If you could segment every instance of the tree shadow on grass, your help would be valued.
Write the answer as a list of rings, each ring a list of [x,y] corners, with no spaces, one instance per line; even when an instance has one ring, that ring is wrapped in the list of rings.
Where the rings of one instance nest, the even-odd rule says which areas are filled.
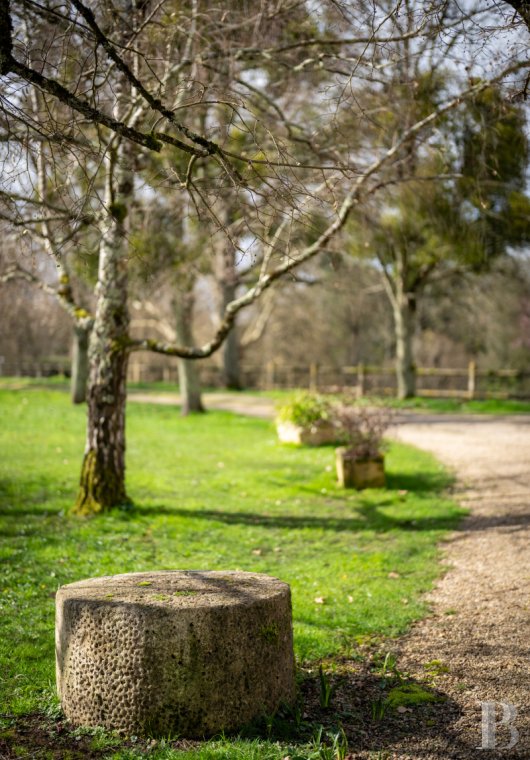
[[[382,512],[380,508],[384,504],[362,503],[356,506],[356,515],[351,517],[322,517],[311,515],[266,514],[257,512],[230,512],[221,510],[178,507],[169,507],[162,505],[139,505],[133,509],[138,514],[145,515],[162,514],[222,523],[230,525],[239,525],[258,526],[274,529],[314,529],[338,532],[349,532],[361,530],[374,530],[380,532],[395,530],[404,530],[413,532],[454,529],[458,524],[460,517],[454,514],[439,517],[435,516],[414,519],[393,517]]]
[[[452,487],[455,482],[455,478],[448,472],[441,470],[437,472],[416,473],[410,474],[391,471],[387,473],[387,489],[397,491],[404,490],[419,494],[430,494],[441,493]]]
[[[452,529],[457,526],[459,518],[453,514],[442,516],[431,516],[414,519],[392,516],[384,512],[382,508],[395,505],[396,492],[405,491],[426,496],[441,493],[452,481],[451,477],[442,471],[438,473],[429,472],[410,475],[390,472],[388,476],[388,489],[379,489],[376,500],[373,493],[357,492],[357,500],[353,505],[353,516],[321,516],[314,514],[267,513],[170,506],[159,504],[137,504],[127,511],[127,517],[163,515],[219,522],[230,525],[261,526],[274,529],[316,529],[337,532],[350,532],[360,530],[374,530],[381,532],[393,530],[424,531]],[[24,490],[24,484],[4,478],[0,482],[0,535],[9,538],[21,534],[17,520],[24,518],[57,516],[58,512],[43,505],[42,485],[36,487],[34,496],[29,494],[23,506],[20,505],[20,489]],[[298,489],[314,495],[320,495],[320,489],[302,486]],[[25,524],[24,529],[28,535],[38,532],[38,526]],[[333,498],[342,494],[331,493],[327,496]],[[286,485],[292,483],[290,476]]]
[[[350,532],[360,530],[374,530],[380,532],[395,530],[419,531],[450,530],[457,527],[461,519],[456,513],[415,518],[406,517],[406,509],[402,517],[386,514],[382,508],[396,506],[396,494],[405,492],[427,497],[437,495],[443,498],[444,492],[454,483],[454,478],[444,470],[436,472],[402,473],[390,470],[387,474],[387,488],[364,492],[348,491],[330,492],[323,496],[320,487],[304,486],[303,480],[299,480],[298,490],[328,501],[339,497],[343,506],[342,497],[348,493],[357,495],[356,501],[346,507],[354,513],[349,517],[340,514],[336,516],[320,516],[316,514],[290,514],[286,512],[273,514],[266,512],[232,511],[217,509],[174,507],[158,504],[137,504],[131,514],[177,516],[236,525],[262,526],[266,528],[293,529],[317,529],[338,532]],[[292,485],[293,476],[291,472],[284,485]],[[276,482],[281,488],[282,482]]]

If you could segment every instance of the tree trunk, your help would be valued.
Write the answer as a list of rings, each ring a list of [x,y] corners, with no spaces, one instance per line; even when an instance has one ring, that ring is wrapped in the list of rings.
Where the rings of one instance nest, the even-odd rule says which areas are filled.
[[[127,260],[125,219],[132,199],[133,186],[130,176],[124,167],[123,142],[118,149],[115,170],[118,175],[114,181],[112,161],[108,169],[106,200],[107,216],[100,246],[96,315],[89,343],[89,373],[87,437],[78,497],[74,509],[75,513],[83,515],[94,514],[128,503],[125,486],[125,426],[126,380],[128,357],[127,343],[129,319],[127,307]]]
[[[178,359],[179,388],[181,397],[181,414],[185,416],[191,413],[200,413],[205,411],[202,401],[199,375],[197,361]],[[181,345],[193,345],[192,324],[192,315],[194,298],[191,284],[188,292],[177,294],[173,301],[173,306],[175,322],[176,341]]]
[[[226,337],[222,351],[222,356],[223,384],[227,389],[234,390],[242,390],[243,386],[241,377],[240,356],[240,342],[236,323]],[[228,282],[222,282],[222,297],[223,311],[227,304],[234,300],[236,293],[236,288],[235,284]]]
[[[413,355],[413,342],[416,320],[416,301],[414,296],[410,294],[399,294],[393,307],[396,342],[396,364],[397,392],[398,398],[403,399],[414,397],[416,393],[416,373]]]
[[[127,139],[113,137],[107,145],[105,170],[105,216],[101,222],[96,312],[89,343],[89,371],[87,436],[79,490],[74,512],[81,515],[91,515],[130,503],[126,494],[125,479],[125,432],[126,386],[128,358],[129,318],[127,301],[128,269],[127,217],[134,200],[134,177],[132,168],[135,148]],[[131,112],[132,90],[130,79],[125,74],[115,83],[113,116],[118,119]],[[131,40],[136,23],[140,21],[141,12],[135,0],[126,0],[122,9],[128,23],[118,26],[118,40],[126,49]],[[141,113],[138,109],[129,123],[130,127]]]
[[[89,379],[87,441],[81,475],[80,489],[74,511],[79,514],[94,514],[127,503],[125,484],[125,422],[126,378],[128,354],[124,345],[129,321],[126,304],[127,290],[127,270],[123,253],[124,241],[123,221],[110,217],[100,252],[99,278],[97,287],[98,299],[94,326],[89,345],[90,374]]]
[[[74,326],[73,343],[73,351],[71,369],[71,399],[73,404],[80,404],[86,401],[89,366],[88,353],[89,339],[92,325],[87,327],[82,325],[77,324]]]
[[[227,305],[235,299],[238,282],[238,275],[236,261],[236,252],[230,239],[225,239],[217,250],[214,270],[219,293],[221,320]],[[224,387],[233,390],[242,390],[240,363],[240,345],[236,322],[232,328],[226,338],[222,348],[222,380]],[[233,219],[231,209],[224,209],[224,222],[228,228]]]

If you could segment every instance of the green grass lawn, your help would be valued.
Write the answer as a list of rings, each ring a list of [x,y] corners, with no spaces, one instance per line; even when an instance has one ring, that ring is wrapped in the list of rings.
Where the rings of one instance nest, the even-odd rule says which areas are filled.
[[[530,401],[511,399],[476,399],[470,400],[463,398],[432,398],[416,397],[408,400],[384,399],[389,405],[397,409],[410,410],[443,414],[483,414],[494,415],[517,414],[530,414]]]
[[[437,544],[463,512],[443,493],[451,478],[433,458],[408,446],[393,444],[387,456],[388,488],[357,493],[340,490],[335,483],[333,448],[314,449],[279,446],[270,422],[219,412],[183,419],[175,408],[135,404],[128,409],[127,487],[136,507],[131,511],[118,511],[86,521],[68,515],[74,499],[84,442],[85,408],[71,406],[65,393],[28,388],[19,391],[0,390],[0,712],[22,714],[54,709],[54,594],[59,585],[90,576],[157,569],[242,569],[272,574],[292,584],[296,657],[302,663],[356,656],[359,644],[372,637],[396,636],[426,611],[421,596],[440,573]],[[237,758],[236,744],[208,744],[180,758]],[[267,743],[241,745],[241,757],[282,758],[282,749]]]

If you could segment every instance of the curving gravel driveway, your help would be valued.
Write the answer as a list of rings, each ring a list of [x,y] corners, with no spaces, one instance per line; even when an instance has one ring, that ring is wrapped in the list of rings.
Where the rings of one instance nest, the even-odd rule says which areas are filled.
[[[443,730],[426,731],[420,741],[413,739],[400,742],[387,757],[452,759],[465,758],[530,757],[530,417],[434,416],[408,415],[394,432],[396,438],[431,452],[454,471],[457,477],[456,499],[470,510],[470,514],[446,545],[444,557],[449,570],[431,595],[432,615],[417,624],[400,643],[400,666],[420,679],[425,677],[425,663],[438,660],[448,672],[437,675],[436,686],[448,696],[447,706],[439,709],[448,712]],[[514,707],[495,706],[497,723],[484,721],[486,736],[482,736],[483,702],[505,703]],[[517,713],[509,725],[501,726],[501,719],[510,710]],[[516,744],[509,749],[502,749],[511,742]]]
[[[434,684],[447,699],[439,704],[438,719],[403,730],[399,738],[379,742],[375,734],[371,751],[354,752],[347,757],[386,760],[462,760],[486,758],[530,758],[530,416],[430,415],[407,413],[399,415],[391,436],[428,451],[453,470],[457,478],[454,498],[470,510],[470,514],[443,547],[447,572],[430,596],[431,614],[397,642],[399,668],[421,682],[426,680],[426,663],[437,662]],[[213,394],[205,399],[209,406],[262,417],[272,417],[274,406],[270,400],[259,397]],[[483,710],[495,711],[496,723],[482,720]],[[404,724],[413,718],[403,713]],[[496,703],[485,709],[482,703]],[[176,403],[174,397],[165,403]]]

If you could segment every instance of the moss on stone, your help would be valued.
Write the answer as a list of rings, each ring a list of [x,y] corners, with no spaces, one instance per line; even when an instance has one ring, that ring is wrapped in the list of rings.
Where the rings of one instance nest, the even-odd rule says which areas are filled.
[[[269,644],[277,644],[279,640],[279,629],[276,623],[272,623],[261,628],[260,633],[261,638]]]

